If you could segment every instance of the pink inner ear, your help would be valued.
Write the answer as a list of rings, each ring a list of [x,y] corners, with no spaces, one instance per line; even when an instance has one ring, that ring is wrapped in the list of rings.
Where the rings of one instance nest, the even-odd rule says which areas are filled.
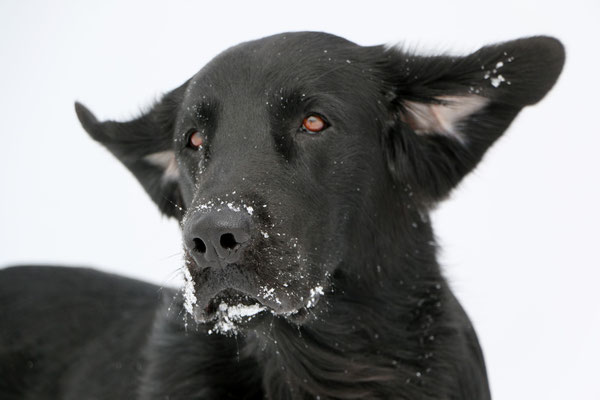
[[[146,161],[153,165],[157,166],[163,169],[164,171],[162,179],[167,180],[175,180],[179,178],[179,171],[175,157],[174,151],[169,150],[150,154],[144,157]]]
[[[434,98],[441,103],[423,103],[411,101],[404,101],[403,103],[405,110],[402,115],[402,120],[412,128],[415,133],[420,134],[440,134],[449,136],[463,142],[465,138],[457,128],[458,123],[462,121],[474,113],[480,110],[489,103],[489,99],[476,95],[468,95],[464,96],[441,96]]]

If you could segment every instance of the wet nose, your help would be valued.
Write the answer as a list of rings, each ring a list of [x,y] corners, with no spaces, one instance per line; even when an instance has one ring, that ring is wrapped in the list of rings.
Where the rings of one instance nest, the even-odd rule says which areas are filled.
[[[246,213],[229,210],[214,210],[206,212],[199,212],[188,219],[183,231],[185,246],[200,268],[223,266],[235,263],[239,261],[251,237],[251,218]]]

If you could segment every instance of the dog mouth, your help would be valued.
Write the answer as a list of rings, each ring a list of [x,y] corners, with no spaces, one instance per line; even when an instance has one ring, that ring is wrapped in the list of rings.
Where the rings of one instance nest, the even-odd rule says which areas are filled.
[[[198,271],[189,259],[183,269],[184,283],[182,289],[183,305],[187,314],[191,316],[197,324],[205,326],[210,334],[214,333],[232,336],[249,329],[256,328],[265,317],[280,318],[297,325],[303,324],[310,315],[324,293],[324,287],[328,287],[325,277],[314,279],[312,285],[308,286],[305,278],[304,282],[292,279],[266,280],[257,280],[255,276],[244,274],[249,268],[241,268],[236,264],[222,269]]]
[[[323,293],[321,285],[317,288],[310,291],[311,295],[303,305],[297,308],[287,309],[280,309],[274,306],[267,301],[262,301],[232,288],[223,290],[212,298],[204,308],[199,305],[194,306],[193,316],[196,322],[209,326],[207,334],[221,334],[227,336],[233,336],[256,325],[267,316],[284,318],[290,322],[300,325],[309,317],[311,309],[318,303],[320,297]]]
[[[238,333],[240,328],[249,326],[251,321],[257,319],[268,311],[269,308],[256,299],[241,292],[234,289],[225,289],[212,298],[204,308],[198,307],[195,311],[194,316],[197,322],[214,325],[208,331],[209,334],[216,333],[227,335],[234,335]]]

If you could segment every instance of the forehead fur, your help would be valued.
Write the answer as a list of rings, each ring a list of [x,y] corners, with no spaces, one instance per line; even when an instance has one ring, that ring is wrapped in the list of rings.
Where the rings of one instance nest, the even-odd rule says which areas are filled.
[[[226,50],[211,61],[194,76],[190,86],[201,85],[203,90],[210,90],[219,82],[219,90],[223,91],[227,89],[227,82],[241,82],[247,87],[255,87],[259,81],[262,86],[291,85],[295,83],[298,86],[318,86],[325,90],[335,84],[335,77],[343,77],[346,84],[361,77],[368,78],[369,67],[363,53],[365,48],[333,35],[311,32],[297,32],[271,36],[263,39],[243,43]]]

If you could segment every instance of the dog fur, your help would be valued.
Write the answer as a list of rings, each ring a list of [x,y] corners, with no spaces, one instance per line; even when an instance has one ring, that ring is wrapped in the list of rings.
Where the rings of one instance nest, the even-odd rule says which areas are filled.
[[[437,248],[427,213],[471,171],[524,107],[538,102],[552,88],[564,64],[564,48],[556,39],[538,36],[488,46],[464,57],[415,55],[394,47],[364,47],[325,33],[299,32],[282,34],[240,44],[219,55],[193,77],[161,99],[147,112],[130,122],[98,121],[89,110],[77,102],[76,112],[85,130],[118,158],[134,174],[163,213],[180,221],[184,236],[186,290],[174,290],[86,269],[30,266],[0,270],[0,399],[359,399],[490,399],[483,357],[473,327],[445,281],[436,260]],[[216,218],[243,218],[249,240],[235,244],[236,260],[216,266],[198,255],[197,219]],[[261,313],[236,319],[226,313],[241,297]],[[325,121],[325,128],[317,133],[306,129],[302,121],[311,114]],[[201,136],[202,146],[190,146],[191,134]]]

